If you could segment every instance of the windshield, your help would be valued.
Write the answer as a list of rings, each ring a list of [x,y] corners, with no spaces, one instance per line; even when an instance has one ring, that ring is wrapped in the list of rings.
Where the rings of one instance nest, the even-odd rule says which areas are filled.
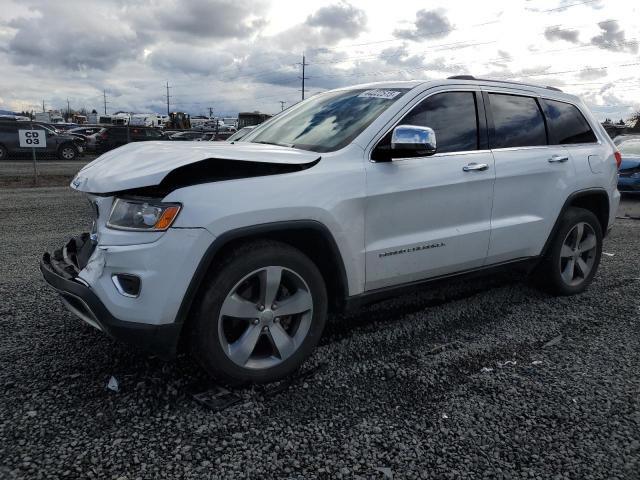
[[[640,155],[640,139],[635,139],[633,140],[628,140],[621,143],[618,147],[619,151],[623,154],[632,155]]]
[[[347,145],[378,117],[383,112],[409,90],[408,88],[394,88],[390,89],[356,89],[331,92],[312,97],[299,106],[274,118],[255,133],[247,135],[247,140],[253,143],[261,143],[292,147],[318,152],[328,152],[337,150]]]

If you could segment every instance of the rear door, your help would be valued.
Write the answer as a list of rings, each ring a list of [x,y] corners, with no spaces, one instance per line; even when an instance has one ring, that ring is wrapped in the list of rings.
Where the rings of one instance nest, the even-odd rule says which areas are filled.
[[[554,145],[562,145],[570,154],[579,177],[584,178],[585,174],[590,177],[589,173],[598,174],[603,173],[607,167],[605,162],[610,161],[606,156],[608,149],[603,145],[599,145],[596,136],[584,116],[576,106],[566,102],[542,98],[540,102],[548,124],[549,136],[550,143]]]
[[[366,163],[367,193],[365,221],[366,265],[366,289],[370,290],[414,281],[479,267],[484,264],[489,243],[494,171],[493,157],[487,147],[486,124],[480,92],[466,90],[434,92],[422,100],[395,125],[410,125],[427,126],[435,130],[437,141],[437,153],[431,156],[384,161],[375,155],[390,144],[392,127],[378,143],[371,156],[374,161]],[[481,168],[468,169],[469,165]]]
[[[483,92],[489,128],[490,145],[495,161],[495,181],[491,236],[487,264],[498,263],[538,255],[546,241],[561,209],[574,183],[575,169],[567,149],[560,145],[550,145],[546,123],[539,100],[536,96],[497,90]]]

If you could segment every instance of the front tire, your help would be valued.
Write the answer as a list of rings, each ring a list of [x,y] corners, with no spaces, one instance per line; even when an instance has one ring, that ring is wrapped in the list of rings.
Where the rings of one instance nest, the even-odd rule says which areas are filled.
[[[597,271],[601,257],[603,236],[600,223],[596,216],[588,210],[571,206],[563,215],[560,225],[543,260],[538,269],[537,276],[538,283],[551,293],[558,295],[571,295],[581,293],[588,287]]]
[[[59,158],[63,160],[75,160],[79,153],[76,147],[69,144],[65,144],[60,147],[58,154]]]
[[[264,383],[278,380],[294,372],[311,353],[318,343],[325,325],[327,312],[327,295],[323,277],[315,264],[300,251],[286,244],[273,241],[258,241],[242,246],[230,253],[224,261],[215,267],[212,273],[206,280],[196,305],[190,333],[192,354],[210,375],[227,383],[236,385],[249,382]]]
[[[0,161],[6,160],[8,157],[8,150],[2,145],[0,145]]]

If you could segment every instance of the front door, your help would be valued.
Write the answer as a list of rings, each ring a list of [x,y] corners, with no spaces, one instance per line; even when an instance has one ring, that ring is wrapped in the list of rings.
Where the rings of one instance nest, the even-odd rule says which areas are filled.
[[[495,173],[493,156],[487,148],[484,113],[481,95],[471,91],[447,91],[433,94],[424,99],[401,120],[397,125],[415,125],[431,127],[436,132],[437,152],[434,156],[370,162],[366,166],[367,188],[367,203],[365,219],[366,267],[366,290],[372,290],[471,269],[482,266],[486,258],[490,235],[490,224]],[[390,131],[380,141],[377,148],[386,146],[392,136]]]

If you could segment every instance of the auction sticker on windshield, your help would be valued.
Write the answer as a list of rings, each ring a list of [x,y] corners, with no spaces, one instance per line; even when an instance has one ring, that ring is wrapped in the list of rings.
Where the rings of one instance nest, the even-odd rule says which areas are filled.
[[[372,90],[368,90],[358,95],[358,97],[363,98],[375,98],[388,99],[392,99],[399,95],[402,92],[392,90],[374,89]]]

